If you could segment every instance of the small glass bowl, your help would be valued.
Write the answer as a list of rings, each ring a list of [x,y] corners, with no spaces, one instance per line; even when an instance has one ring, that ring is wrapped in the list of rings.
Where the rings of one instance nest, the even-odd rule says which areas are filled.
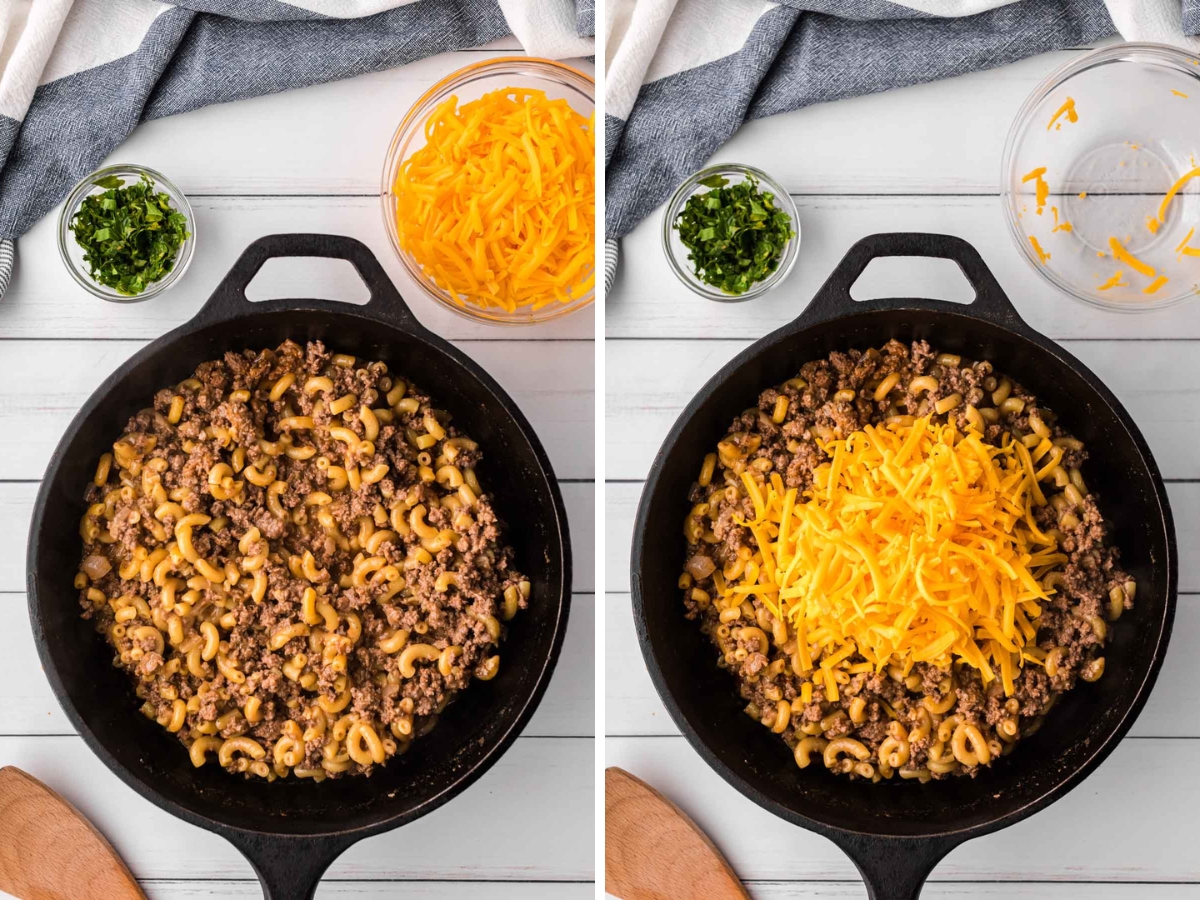
[[[662,229],[662,241],[664,252],[676,276],[694,292],[710,300],[721,302],[741,302],[763,295],[781,283],[789,274],[797,258],[801,235],[800,223],[796,207],[787,191],[763,171],[746,165],[731,163],[712,165],[697,172],[680,185],[668,203],[664,213]],[[740,183],[752,175],[758,182],[761,189],[774,195],[776,205],[790,217],[795,234],[784,247],[782,256],[775,270],[763,280],[754,284],[743,294],[728,294],[705,283],[697,277],[688,258],[690,252],[681,240],[674,224],[687,201],[694,193],[711,190],[699,183],[714,175],[724,176],[731,185]]]
[[[1193,226],[1200,235],[1200,179],[1187,184],[1170,202],[1165,219],[1153,233],[1148,226],[1173,183],[1200,164],[1200,62],[1195,55],[1168,46],[1145,43],[1125,43],[1085,53],[1050,75],[1026,100],[1010,129],[1003,155],[1001,179],[1002,202],[1011,235],[1032,268],[1050,284],[1090,306],[1126,313],[1164,308],[1194,295],[1200,288],[1200,259],[1179,252],[1186,243],[1200,248],[1200,236],[1186,237]],[[1115,238],[1130,254],[1155,270],[1150,277],[1113,258],[1110,238]],[[1040,215],[1036,208],[1036,179],[1022,180],[1042,166],[1049,191]],[[1143,292],[1159,275],[1170,279],[1153,294]],[[1077,121],[1061,110],[1071,98]],[[1120,271],[1124,273],[1118,285],[1102,288]],[[1039,256],[1033,239],[1047,256]]]
[[[392,189],[404,160],[425,144],[424,125],[429,114],[452,94],[462,103],[470,102],[492,91],[511,87],[543,90],[550,99],[565,99],[577,113],[589,118],[595,108],[595,81],[591,76],[554,60],[523,56],[496,58],[467,66],[443,78],[416,101],[404,117],[393,136],[384,161],[381,185],[381,210],[391,245],[411,278],[432,299],[457,314],[473,320],[499,325],[528,325],[555,319],[591,305],[595,297],[595,288],[565,304],[555,299],[537,310],[520,306],[515,312],[460,303],[432,280],[410,254],[401,248],[396,223],[396,197]]]
[[[175,284],[187,270],[193,255],[197,230],[193,211],[185,195],[165,176],[150,168],[134,164],[115,164],[93,172],[78,183],[67,198],[60,214],[58,228],[58,247],[62,261],[76,282],[97,297],[111,302],[126,303],[140,302],[161,294]],[[171,271],[137,295],[126,295],[93,280],[89,274],[89,265],[83,260],[84,253],[69,226],[86,196],[95,193],[102,193],[107,189],[97,186],[96,181],[113,175],[123,178],[127,187],[145,175],[154,181],[156,189],[167,194],[173,207],[187,218],[189,235],[179,248]]]

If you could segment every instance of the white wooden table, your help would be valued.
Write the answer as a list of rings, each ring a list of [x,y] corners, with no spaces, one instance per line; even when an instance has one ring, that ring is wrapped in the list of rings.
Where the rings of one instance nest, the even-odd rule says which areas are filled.
[[[1019,255],[1004,227],[998,192],[1001,147],[1010,121],[1037,81],[1074,54],[1064,51],[959,79],[821,106],[751,123],[714,158],[760,166],[795,195],[804,235],[796,268],[781,289],[745,304],[720,305],[697,298],[675,280],[660,250],[661,208],[625,240],[617,285],[606,300],[606,720],[605,765],[620,765],[653,784],[695,817],[761,900],[860,898],[866,893],[851,863],[830,842],[777,819],[737,793],[707,767],[678,733],[651,685],[638,648],[630,610],[628,554],[634,511],[653,455],[684,405],[710,376],[748,344],[797,315],[855,239],[881,231],[936,231],[959,235],[976,246],[1026,320],[1076,354],[1112,388],[1142,429],[1168,482],[1182,563],[1182,591],[1173,639],[1157,688],[1130,735],[1092,777],[1053,807],[1003,832],[970,842],[950,854],[934,871],[925,897],[1200,899],[1200,709],[1193,699],[1200,674],[1200,453],[1200,385],[1195,376],[1200,340],[1200,299],[1169,311],[1132,317],[1093,311],[1045,286]],[[895,261],[872,265],[858,287],[869,296],[971,297],[955,266]]]
[[[520,739],[491,771],[452,803],[411,825],[361,842],[332,865],[317,895],[319,899],[406,897],[447,900],[469,894],[482,900],[580,900],[594,896],[594,700],[594,316],[590,310],[533,329],[501,330],[469,322],[437,308],[410,284],[386,242],[377,193],[384,154],[393,129],[413,101],[433,82],[467,63],[520,49],[511,38],[480,50],[445,54],[392,71],[198,111],[140,127],[110,161],[137,161],[162,171],[191,198],[199,237],[195,259],[181,284],[155,300],[127,306],[103,303],[76,287],[56,256],[56,209],[19,242],[19,270],[0,308],[0,629],[8,649],[0,657],[0,765],[17,764],[63,794],[105,832],[153,898],[261,897],[249,864],[224,840],[167,815],[126,787],[90,753],[62,713],[40,669],[26,615],[24,557],[30,510],[49,455],[76,410],[100,382],[145,343],[191,318],[248,242],[265,234],[294,231],[332,232],[358,237],[376,253],[422,322],[469,353],[509,391],[537,429],[562,483],[574,544],[575,592],[564,652],[544,701]],[[347,263],[286,260],[269,263],[253,286],[253,296],[345,298],[366,293]]]

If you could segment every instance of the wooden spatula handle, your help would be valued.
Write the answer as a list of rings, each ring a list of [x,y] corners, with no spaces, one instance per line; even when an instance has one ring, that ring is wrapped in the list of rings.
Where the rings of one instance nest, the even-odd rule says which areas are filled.
[[[606,841],[605,852],[605,891],[624,900],[682,900],[687,897],[708,900],[750,900],[749,895],[722,855],[708,838],[685,813],[650,786],[623,769],[612,767],[605,772]]]
[[[0,768],[0,890],[23,900],[147,900],[137,882],[107,840],[67,801],[33,777],[14,767]]]

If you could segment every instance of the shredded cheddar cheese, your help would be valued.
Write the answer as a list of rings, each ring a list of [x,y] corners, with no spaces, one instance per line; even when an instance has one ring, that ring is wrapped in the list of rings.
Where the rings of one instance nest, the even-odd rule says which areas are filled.
[[[1053,127],[1057,129],[1061,129],[1061,123],[1057,121],[1065,114],[1069,122],[1074,123],[1078,121],[1078,115],[1075,108],[1075,102],[1072,97],[1068,97],[1062,106],[1055,112],[1047,126],[1047,132]]]
[[[1103,291],[1118,287],[1125,287],[1129,284],[1120,280],[1124,274],[1124,270],[1119,270],[1103,283],[1098,286],[1096,290]]]
[[[1152,267],[1133,256],[1123,247],[1116,237],[1110,237],[1109,243],[1114,259],[1124,263],[1139,273],[1147,277],[1154,277],[1157,271]]]
[[[1047,502],[1038,481],[1050,477],[1051,464],[1038,470],[1026,446],[1005,436],[1003,448],[987,444],[974,429],[962,434],[953,423],[938,424],[926,416],[909,425],[870,426],[821,447],[831,459],[814,472],[814,486],[801,496],[775,473],[762,484],[747,471],[742,477],[756,512],[753,521],[741,521],[755,536],[762,562],[748,566],[739,583],[724,588],[730,595],[758,596],[777,618],[790,624],[797,637],[793,666],[824,686],[828,698],[837,700],[838,682],[852,671],[881,671],[894,664],[907,674],[918,661],[946,668],[958,660],[978,670],[985,685],[998,678],[1011,696],[1016,672],[1027,660],[1041,660],[1035,641],[1038,620],[1049,592],[1037,579],[1067,558],[1036,524],[1033,510]]]
[[[1154,294],[1162,287],[1167,284],[1169,279],[1165,275],[1161,275],[1156,278],[1147,286],[1143,290],[1143,294]]]
[[[460,106],[454,96],[432,111],[425,125],[426,144],[404,161],[394,185],[399,242],[429,276],[458,303],[514,312],[519,308],[537,309],[555,301],[568,302],[592,289],[595,277],[595,184],[594,119],[583,118],[563,99],[550,100],[543,91],[507,87]]]
[[[1036,214],[1041,215],[1049,193],[1048,183],[1042,177],[1047,171],[1046,167],[1042,166],[1030,171],[1022,179],[1022,183],[1026,183],[1030,181],[1035,181],[1035,188]]]
[[[1200,248],[1195,248],[1188,246],[1191,239],[1196,231],[1194,225],[1187,233],[1179,245],[1175,248],[1175,252],[1192,257],[1200,257]]]
[[[1174,89],[1171,90],[1172,94],[1182,98],[1187,99],[1189,95]]]
[[[1027,238],[1038,256],[1040,262],[1044,265],[1051,257],[1051,255],[1043,250],[1035,236],[1031,235]]]
[[[1056,206],[1051,206],[1051,210],[1054,218],[1054,225],[1052,229],[1052,233],[1062,231],[1069,233],[1073,231],[1073,227],[1071,223],[1065,219],[1060,222],[1058,210]]]
[[[1165,222],[1167,211],[1171,201],[1179,191],[1183,189],[1190,180],[1200,174],[1200,167],[1190,170],[1178,179],[1170,188],[1161,203],[1158,212],[1157,219],[1160,224]]]

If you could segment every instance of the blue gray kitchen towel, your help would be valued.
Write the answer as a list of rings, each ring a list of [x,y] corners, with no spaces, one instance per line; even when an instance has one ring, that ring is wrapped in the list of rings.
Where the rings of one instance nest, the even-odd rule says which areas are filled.
[[[1187,35],[1200,33],[1200,0],[843,0],[721,0],[610,0],[606,25],[605,128],[606,180],[606,287],[610,287],[617,268],[617,240],[629,232],[737,131],[743,122],[824,102],[924,82],[1009,63],[1038,53],[1085,44],[1119,32],[1126,39],[1164,41],[1200,52],[1200,41]]]
[[[9,284],[14,264],[14,243],[129,135],[138,123],[218,103],[271,93],[394,67],[449,50],[474,47],[513,33],[530,54],[560,58],[593,55],[594,0],[176,0],[171,4],[147,0],[42,0],[7,4],[0,0],[0,298]]]

